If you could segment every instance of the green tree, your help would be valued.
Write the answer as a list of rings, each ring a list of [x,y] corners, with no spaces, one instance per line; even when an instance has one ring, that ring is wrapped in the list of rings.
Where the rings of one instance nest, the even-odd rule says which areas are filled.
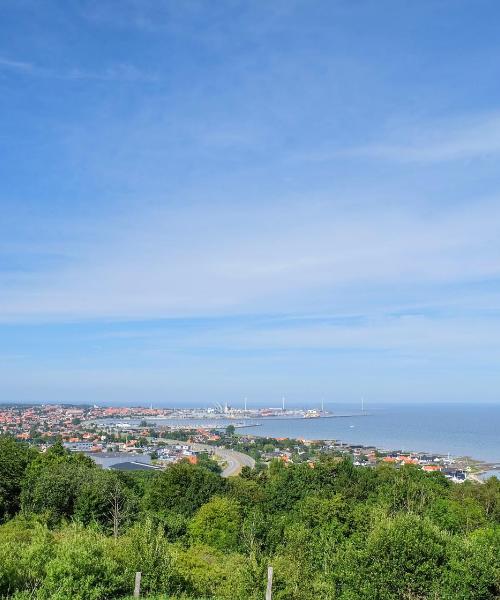
[[[194,541],[211,546],[223,551],[229,551],[237,548],[241,527],[241,508],[235,500],[219,496],[213,498],[207,503],[200,507],[197,512],[191,520],[188,527],[190,535]]]
[[[144,504],[146,509],[160,515],[173,511],[188,516],[192,515],[200,506],[209,501],[212,496],[225,491],[226,483],[220,476],[201,467],[184,462],[178,462],[157,475],[151,480],[145,495]]]
[[[73,517],[86,525],[92,522],[100,523],[108,533],[113,533],[115,538],[121,533],[122,529],[128,525],[136,518],[140,501],[137,487],[133,479],[125,473],[113,470],[91,469],[78,487],[78,492],[75,500]]]
[[[140,571],[143,575],[141,587],[144,594],[161,593],[165,594],[170,591],[174,591],[177,583],[173,568],[173,558],[174,552],[166,537],[162,526],[154,523],[153,519],[147,518],[137,524],[125,534],[127,535],[119,541],[126,554],[128,563],[132,572]]]
[[[97,468],[91,459],[79,453],[72,453],[65,451],[61,444],[57,443],[45,453],[39,455],[30,463],[23,481],[23,487],[21,495],[21,508],[26,513],[32,513],[45,514],[50,524],[57,524],[63,517],[70,518],[73,514],[82,486]]]
[[[198,454],[198,460],[197,465],[219,475],[221,474],[222,470],[220,466],[217,461],[213,459],[211,455],[208,454],[208,452],[202,452]]]
[[[35,521],[18,517],[0,527],[0,597],[5,597],[16,591],[29,590],[38,590],[46,575],[46,566],[53,556],[54,552],[54,538],[46,526],[40,524]]]
[[[0,435],[0,522],[4,521],[14,516],[18,511],[20,507],[20,499],[22,488],[22,483],[27,468],[37,455],[37,452],[31,449],[27,445],[18,442],[10,436]]]
[[[461,503],[468,498],[472,498],[481,505],[487,518],[493,523],[500,524],[500,480],[496,477],[489,477],[483,484],[478,485],[474,482],[468,481],[460,485],[453,486],[450,491],[451,498],[456,500]]]
[[[258,589],[259,569],[255,562],[239,554],[224,554],[211,547],[200,545],[194,545],[177,555],[175,566],[177,574],[180,580],[180,589],[190,597],[199,599],[204,598],[218,600],[255,600],[262,597],[262,593],[255,594]]]
[[[436,584],[436,596],[441,600],[492,600],[500,598],[500,527],[494,527],[474,531],[470,536],[455,536],[450,542],[447,562],[443,570],[443,575]]]
[[[399,600],[403,598],[415,599],[432,597],[432,592],[441,577],[446,559],[448,539],[436,526],[416,515],[403,514],[391,519],[385,519],[376,524],[367,538],[361,537],[346,544],[336,563],[335,577],[342,598],[356,598],[370,600]]]
[[[468,533],[476,529],[483,527],[486,523],[486,516],[483,508],[477,500],[471,497],[467,497],[459,501],[446,498],[439,498],[435,500],[429,508],[428,513],[434,522],[442,528],[453,533]]]
[[[400,468],[395,468],[391,465],[382,465],[377,468],[378,499],[380,503],[385,505],[391,513],[404,512],[423,514],[436,498],[448,496],[451,483],[440,473],[426,473],[414,465],[406,465]]]
[[[45,577],[37,593],[37,600],[102,600],[124,596],[129,593],[132,587],[133,575],[124,558],[122,547],[113,543],[110,539],[91,529],[86,529],[76,526],[72,526],[62,530],[56,547],[54,556],[47,565]]]

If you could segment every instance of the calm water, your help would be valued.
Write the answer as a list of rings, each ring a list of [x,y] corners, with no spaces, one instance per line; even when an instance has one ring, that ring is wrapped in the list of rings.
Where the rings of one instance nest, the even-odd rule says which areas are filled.
[[[297,437],[316,439],[334,438],[351,443],[356,443],[392,449],[415,450],[470,456],[488,461],[500,463],[500,405],[446,405],[427,405],[393,406],[370,410],[369,416],[361,417],[279,421],[268,422],[264,420],[262,426],[246,430],[262,435]]]
[[[336,439],[355,444],[373,445],[381,448],[449,453],[453,455],[467,455],[475,458],[500,464],[500,405],[433,404],[423,405],[386,406],[377,408],[370,407],[368,416],[316,419],[264,419],[251,421],[262,423],[257,427],[241,429],[240,432],[248,432],[263,436],[314,439]],[[211,420],[219,426],[224,426],[225,422]]]

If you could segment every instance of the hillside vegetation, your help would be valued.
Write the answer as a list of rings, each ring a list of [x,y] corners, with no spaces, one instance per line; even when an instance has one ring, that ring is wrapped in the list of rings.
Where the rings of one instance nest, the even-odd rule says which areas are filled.
[[[143,572],[142,593],[147,598],[245,600],[263,600],[267,565],[274,566],[273,600],[486,600],[500,597],[500,483],[495,477],[483,485],[471,483],[453,485],[438,473],[427,474],[414,468],[383,465],[373,469],[354,467],[348,459],[328,458],[311,467],[307,464],[286,466],[279,461],[263,472],[244,470],[241,476],[224,480],[211,460],[201,460],[199,465],[179,463],[161,472],[131,474],[102,470],[84,455],[67,453],[59,444],[42,454],[7,437],[0,437],[0,596],[20,600],[96,600],[131,597],[135,571]]]

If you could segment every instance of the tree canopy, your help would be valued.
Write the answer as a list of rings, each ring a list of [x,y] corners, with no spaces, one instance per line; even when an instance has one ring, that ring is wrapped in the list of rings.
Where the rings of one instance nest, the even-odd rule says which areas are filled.
[[[455,486],[439,474],[426,474],[411,466],[355,467],[350,460],[328,458],[313,465],[302,463],[287,466],[277,461],[264,471],[246,469],[242,476],[224,480],[206,456],[196,466],[183,461],[159,472],[125,474],[99,468],[87,457],[64,450],[59,443],[42,454],[6,436],[0,436],[0,598],[45,600],[124,599],[131,594],[135,570],[143,572],[143,597],[194,600],[255,600],[263,598],[267,565],[274,566],[273,600],[492,600],[500,596],[500,483],[496,477],[481,485],[469,482]]]

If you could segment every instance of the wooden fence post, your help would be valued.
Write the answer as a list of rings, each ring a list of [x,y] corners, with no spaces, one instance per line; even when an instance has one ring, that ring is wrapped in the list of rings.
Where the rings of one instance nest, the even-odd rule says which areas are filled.
[[[141,572],[136,572],[135,577],[135,582],[133,598],[139,598],[140,596],[141,576]]]
[[[272,600],[272,592],[273,572],[273,567],[269,565],[268,570],[268,576],[266,594],[266,600]]]

